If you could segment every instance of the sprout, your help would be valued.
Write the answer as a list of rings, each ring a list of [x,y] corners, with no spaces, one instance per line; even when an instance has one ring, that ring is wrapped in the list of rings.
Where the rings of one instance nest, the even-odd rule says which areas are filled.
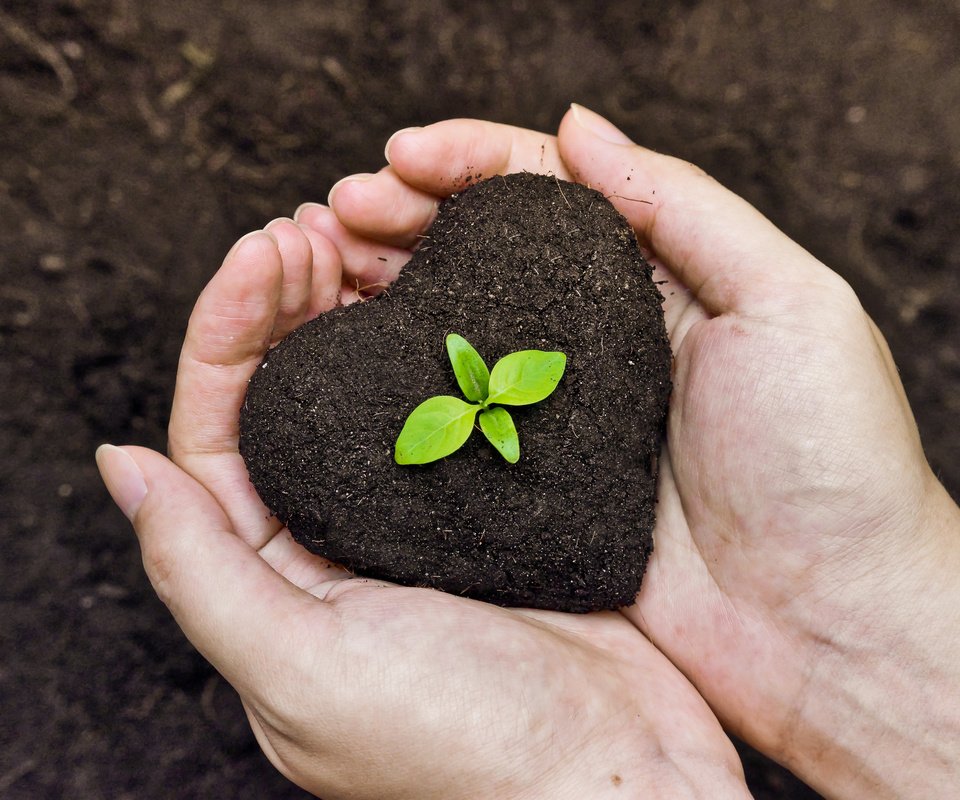
[[[520,453],[518,435],[512,418],[503,405],[528,405],[542,401],[554,391],[564,373],[566,362],[565,353],[534,350],[517,351],[502,358],[489,371],[478,352],[459,334],[449,334],[446,338],[446,346],[459,387],[469,402],[457,397],[445,395],[431,397],[420,404],[410,413],[396,442],[395,461],[402,465],[429,463],[452,454],[467,441],[477,421],[485,437],[509,463],[517,463]]]

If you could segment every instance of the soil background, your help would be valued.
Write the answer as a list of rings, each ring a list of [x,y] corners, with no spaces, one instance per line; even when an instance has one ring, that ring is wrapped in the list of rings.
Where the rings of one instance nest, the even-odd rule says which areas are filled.
[[[960,119],[960,11],[952,0],[823,0],[794,5],[772,0],[653,0],[649,2],[446,2],[158,0],[5,0],[0,7],[0,538],[0,796],[7,798],[305,798],[260,756],[233,691],[192,649],[152,592],[142,572],[135,539],[98,480],[91,456],[101,441],[163,447],[178,348],[192,302],[235,238],[310,199],[322,201],[338,176],[381,167],[383,142],[396,128],[471,115],[552,131],[571,100],[599,110],[644,144],[694,160],[748,199],[852,283],[891,344],[933,465],[955,498],[960,494]],[[817,797],[779,768],[745,749],[747,774],[757,798]]]

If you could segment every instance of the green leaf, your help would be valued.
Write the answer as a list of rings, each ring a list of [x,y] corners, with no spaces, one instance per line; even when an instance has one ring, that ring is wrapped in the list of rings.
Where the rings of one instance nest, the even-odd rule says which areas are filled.
[[[509,405],[526,405],[541,401],[553,392],[564,373],[567,356],[561,352],[548,352],[536,350],[524,350],[505,356],[496,363],[490,375],[488,403],[497,403]]]
[[[497,407],[482,411],[479,417],[479,424],[482,431],[489,441],[509,463],[517,463],[520,453],[518,435],[512,418],[507,410],[501,407]]]
[[[486,400],[490,373],[482,358],[479,354],[465,338],[457,334],[449,334],[446,338],[446,345],[452,366],[459,385],[465,397],[469,400],[479,402]]]
[[[416,407],[409,415],[397,440],[395,448],[395,459],[398,464],[424,464],[437,460],[453,453],[465,443],[472,432],[475,418],[480,407],[451,396],[436,396],[428,399]]]

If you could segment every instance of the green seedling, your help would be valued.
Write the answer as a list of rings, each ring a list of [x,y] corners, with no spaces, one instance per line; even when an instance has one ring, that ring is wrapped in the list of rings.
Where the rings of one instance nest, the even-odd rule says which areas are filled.
[[[459,334],[449,334],[446,338],[446,347],[459,386],[467,400],[448,395],[431,397],[416,407],[407,418],[396,443],[394,460],[401,465],[429,463],[452,454],[468,440],[476,421],[487,439],[509,463],[517,463],[520,453],[518,436],[513,420],[504,405],[529,405],[543,400],[554,391],[565,370],[566,358],[565,353],[534,350],[517,351],[502,358],[489,371],[478,352]]]

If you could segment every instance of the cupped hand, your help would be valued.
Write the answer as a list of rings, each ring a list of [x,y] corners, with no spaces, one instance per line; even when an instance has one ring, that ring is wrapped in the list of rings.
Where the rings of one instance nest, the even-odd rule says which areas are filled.
[[[299,210],[298,222],[279,220],[239,241],[202,295],[192,315],[181,358],[170,430],[170,459],[141,448],[102,447],[97,458],[109,489],[138,531],[147,575],[189,638],[239,692],[256,735],[267,756],[289,779],[325,798],[571,798],[616,796],[747,797],[737,756],[710,709],[681,673],[622,615],[610,612],[580,616],[500,608],[430,590],[400,587],[354,577],[299,547],[255,495],[238,452],[238,415],[248,379],[270,345],[309,318],[392,280],[409,255],[420,225],[432,215],[436,197],[403,185],[388,171],[368,183],[393,182],[399,201],[383,217],[345,227],[328,208],[310,205]],[[534,150],[557,162],[555,142],[539,137],[526,141]]]
[[[675,384],[661,469],[654,555],[637,603],[622,612],[690,678],[729,727],[831,796],[934,796],[956,776],[960,755],[955,701],[929,700],[957,684],[943,683],[942,663],[959,663],[957,511],[925,462],[914,422],[887,346],[847,284],[746,204],[692,165],[636,146],[608,121],[576,106],[560,126],[559,137],[461,119],[397,133],[387,147],[389,166],[376,175],[353,176],[336,185],[327,207],[307,206],[297,218],[336,240],[386,241],[408,245],[429,226],[437,199],[463,187],[471,176],[530,170],[576,179],[604,192],[630,221],[657,268],[675,360]],[[913,753],[921,775],[900,768],[897,753]],[[927,702],[919,703],[917,687],[926,687]]]

